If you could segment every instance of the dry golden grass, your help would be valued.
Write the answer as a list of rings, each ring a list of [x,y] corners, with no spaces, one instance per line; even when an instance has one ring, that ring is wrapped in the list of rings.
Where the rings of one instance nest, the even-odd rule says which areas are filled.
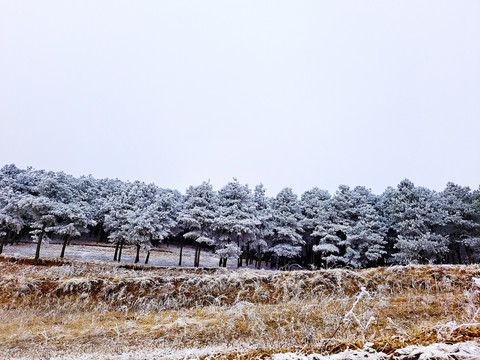
[[[42,265],[34,266],[25,258],[0,257],[0,352],[5,358],[24,357],[48,357],[90,353],[117,354],[139,350],[147,352],[160,348],[171,349],[198,348],[216,346],[220,349],[214,357],[220,359],[260,359],[278,351],[331,352],[360,347],[366,342],[374,342],[374,348],[389,353],[398,348],[412,344],[427,344],[438,341],[453,342],[478,339],[480,332],[480,290],[473,285],[472,277],[480,277],[480,266],[399,266],[355,271],[338,269],[311,272],[233,271],[221,269],[159,269],[142,266],[118,266],[107,263],[72,260],[43,260]]]

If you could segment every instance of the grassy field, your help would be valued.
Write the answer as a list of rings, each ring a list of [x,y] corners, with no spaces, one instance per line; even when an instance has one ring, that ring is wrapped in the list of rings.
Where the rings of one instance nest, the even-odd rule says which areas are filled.
[[[346,270],[300,271],[286,272],[245,270],[173,268],[160,268],[75,259],[57,260],[46,257],[38,267],[27,257],[0,255],[0,353],[3,358],[48,358],[66,356],[81,358],[115,358],[119,354],[128,359],[167,358],[263,359],[275,352],[289,351],[327,353],[338,352],[346,348],[362,348],[366,342],[371,342],[374,349],[388,353],[410,344],[451,343],[477,339],[480,335],[480,288],[475,285],[474,278],[480,276],[480,266],[398,266],[354,271]]]

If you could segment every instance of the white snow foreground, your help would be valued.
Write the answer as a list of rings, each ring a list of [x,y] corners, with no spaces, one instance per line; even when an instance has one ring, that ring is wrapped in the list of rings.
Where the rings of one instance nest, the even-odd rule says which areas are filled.
[[[426,346],[417,346],[413,345],[397,350],[394,354],[388,355],[382,352],[377,352],[368,346],[372,345],[367,343],[363,350],[346,350],[341,353],[330,355],[311,354],[305,355],[290,353],[273,354],[270,360],[480,360],[480,344],[475,342],[470,341],[461,343],[453,344],[436,343]],[[121,360],[134,360],[138,359],[147,360],[194,360],[199,358],[214,360],[218,354],[223,354],[229,350],[234,351],[244,351],[249,349],[245,348],[241,349],[228,348],[224,346],[211,346],[213,347],[177,349],[157,349],[153,351],[138,351],[128,352],[121,354],[113,354],[93,353],[76,356],[68,356],[52,357],[48,360],[92,360],[96,359]],[[25,360],[28,358],[18,358],[10,360]]]
[[[218,354],[230,351],[241,351],[247,348],[232,348],[224,346],[208,346],[201,348],[185,348],[181,349],[165,348],[160,348],[150,351],[131,351],[120,354],[109,354],[96,352],[92,353],[86,353],[81,355],[61,356],[56,356],[48,358],[48,360],[129,360],[191,360],[205,358],[205,357],[215,359],[215,354]],[[23,358],[14,358],[9,360],[33,360],[30,358],[21,357]],[[45,358],[35,358],[34,360],[45,360]]]
[[[413,345],[397,350],[394,354],[388,355],[382,352],[378,352],[366,346],[364,350],[346,350],[341,353],[330,355],[321,355],[317,354],[303,355],[293,353],[273,354],[271,360],[480,360],[480,345],[472,341],[454,344],[437,343],[426,346],[417,346]]]

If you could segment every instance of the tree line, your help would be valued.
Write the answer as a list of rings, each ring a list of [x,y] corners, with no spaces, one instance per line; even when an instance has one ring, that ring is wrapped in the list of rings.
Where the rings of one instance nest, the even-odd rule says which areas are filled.
[[[201,250],[213,251],[218,257],[220,266],[226,266],[228,261],[235,261],[238,266],[250,265],[283,268],[294,264],[307,268],[342,267],[362,268],[392,264],[424,263],[447,264],[479,263],[480,257],[480,192],[449,182],[441,193],[416,186],[408,179],[401,181],[396,188],[389,187],[380,195],[375,195],[367,187],[359,186],[352,189],[341,184],[335,194],[316,188],[306,191],[299,197],[287,186],[274,197],[266,196],[264,185],[257,185],[253,190],[234,179],[216,192],[208,182],[188,188],[185,193],[137,181],[126,182],[115,179],[97,179],[90,176],[75,177],[61,172],[18,168],[14,165],[6,165],[0,171],[0,254],[7,243],[28,239],[37,244],[35,259],[39,259],[42,242],[54,238],[63,240],[60,257],[64,257],[67,246],[73,239],[82,238],[115,244],[114,260],[120,261],[125,246],[137,248],[135,262],[139,262],[141,249],[145,251],[147,264],[151,248],[165,242],[180,247],[179,266],[182,265],[183,245],[196,246],[194,266],[200,266]]]

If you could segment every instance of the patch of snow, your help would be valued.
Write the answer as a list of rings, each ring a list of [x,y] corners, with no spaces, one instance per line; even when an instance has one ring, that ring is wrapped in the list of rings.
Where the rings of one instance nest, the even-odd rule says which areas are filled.
[[[270,360],[480,360],[480,344],[473,341],[454,344],[437,343],[426,346],[419,346],[413,345],[397,350],[393,355],[387,355],[382,352],[376,352],[366,346],[364,350],[346,350],[341,353],[330,355],[311,354],[306,355],[291,353],[273,354]]]
[[[102,261],[114,263],[113,259],[115,247],[111,245],[102,244],[103,246],[91,243],[73,243],[66,248],[65,259],[71,258],[92,261]],[[179,253],[180,249],[175,246],[168,247],[162,245],[155,249],[150,254],[149,265],[165,267],[177,267],[179,259]],[[33,243],[22,243],[5,246],[3,253],[8,255],[32,257],[35,255],[36,247]],[[218,267],[219,258],[217,254],[209,251],[203,250],[200,259],[200,267]],[[63,244],[53,243],[42,245],[40,257],[47,257],[58,258]],[[195,248],[190,246],[183,247],[183,256],[182,267],[188,268],[193,266],[195,254]],[[125,247],[123,250],[121,263],[133,263],[136,255],[136,250],[132,247]],[[227,264],[227,268],[236,269],[236,261],[232,261]],[[140,255],[140,265],[145,261],[146,252],[142,251]]]
[[[475,342],[462,342],[464,343],[450,344],[438,343],[425,346],[409,346],[395,351],[393,358],[395,360],[447,360],[455,359],[456,360],[480,360],[480,345]]]
[[[213,360],[216,355],[241,350],[245,350],[245,348],[240,349],[236,348],[229,348],[225,346],[207,346],[209,347],[197,348],[187,348],[181,349],[165,348],[161,348],[150,351],[132,351],[119,354],[87,353],[87,354],[63,356],[54,357],[50,357],[49,360],[105,360],[132,360],[136,359],[149,360],[191,360],[203,358],[211,356]],[[26,358],[16,358],[11,360],[27,360]],[[43,359],[43,358],[34,359],[28,358],[28,360],[38,360]]]
[[[346,350],[338,354],[326,355],[314,354],[304,355],[292,353],[276,354],[272,355],[272,360],[386,360],[391,358],[382,352],[379,353],[375,352],[371,352],[368,350]]]
[[[397,350],[394,354],[388,355],[382,352],[377,352],[371,348],[373,344],[367,343],[362,350],[346,350],[340,353],[329,355],[313,354],[283,353],[273,354],[269,360],[480,360],[480,344],[472,341],[453,344],[437,343],[426,346],[419,346],[413,345]],[[239,348],[235,348],[219,345],[221,346],[211,346],[200,348],[187,348],[181,349],[165,348],[161,348],[149,351],[132,351],[119,354],[89,353],[86,354],[52,357],[48,360],[91,360],[98,359],[127,360],[140,359],[151,360],[155,359],[162,360],[191,360],[203,358],[208,359],[214,359],[220,354],[227,354],[231,352],[239,352],[253,350],[247,347]],[[27,360],[27,358],[16,358],[10,360]]]

